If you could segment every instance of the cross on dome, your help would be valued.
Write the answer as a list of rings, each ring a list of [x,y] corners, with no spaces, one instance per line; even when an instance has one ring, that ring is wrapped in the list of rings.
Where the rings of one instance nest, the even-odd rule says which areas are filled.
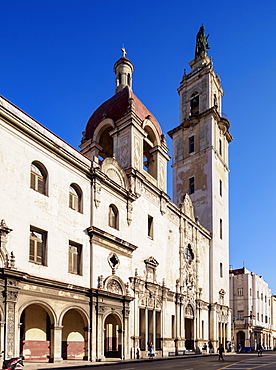
[[[122,53],[122,57],[126,57],[126,55],[127,53],[125,48],[123,44],[123,47],[121,49]]]

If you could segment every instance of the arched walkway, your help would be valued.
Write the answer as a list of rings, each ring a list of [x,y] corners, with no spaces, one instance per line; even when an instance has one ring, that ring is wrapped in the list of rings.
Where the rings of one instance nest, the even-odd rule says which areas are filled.
[[[71,309],[65,313],[62,322],[63,329],[62,330],[62,359],[76,359],[80,360],[87,359],[87,327],[81,314],[75,309]]]
[[[53,318],[51,318],[45,307],[39,304],[31,304],[23,310],[20,319],[20,351],[26,360],[48,360],[50,356],[51,336],[51,324],[53,324]]]
[[[122,330],[121,323],[118,317],[112,314],[111,314],[105,319],[104,326],[104,353],[105,357],[112,358],[121,358],[122,356]]]

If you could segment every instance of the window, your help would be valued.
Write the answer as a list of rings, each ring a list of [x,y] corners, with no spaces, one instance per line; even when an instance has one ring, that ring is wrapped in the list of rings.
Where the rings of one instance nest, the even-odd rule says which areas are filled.
[[[257,291],[257,297],[259,300],[259,291]]]
[[[252,289],[250,287],[250,296],[252,296]]]
[[[172,336],[170,337],[175,338],[175,317],[176,316],[172,315],[172,327],[171,332],[172,330]]]
[[[222,195],[222,180],[219,180],[219,193],[221,197]]]
[[[194,183],[194,177],[190,177],[192,178],[189,178],[189,194],[193,194],[195,190]]]
[[[189,153],[193,153],[194,151],[194,136],[191,136],[189,139]]]
[[[119,213],[117,207],[115,205],[111,204],[109,207],[109,226],[115,229],[119,229]]]
[[[263,300],[263,293],[261,293],[261,300]]]
[[[157,179],[157,166],[156,153],[154,149],[156,145],[157,144],[155,135],[151,128],[148,126],[145,127],[145,132],[146,136],[143,141],[143,169],[154,178]]]
[[[47,233],[44,231],[36,229],[32,227],[30,229],[30,242],[29,259],[30,261],[38,264],[45,265],[46,260],[45,255],[46,257],[46,239]]]
[[[265,304],[267,301],[267,297],[265,295]]]
[[[190,114],[192,115],[199,114],[199,94],[196,92],[192,94],[190,101]]]
[[[81,260],[82,250],[82,246],[76,243],[70,241],[69,243],[68,260],[68,269],[69,273],[71,273],[81,275]]]
[[[268,319],[266,315],[265,318],[265,323],[268,323]]]
[[[243,288],[238,288],[237,291],[237,295],[239,296],[243,296]]]
[[[261,314],[261,322],[263,322],[263,314]]]
[[[237,311],[237,319],[240,320],[244,320],[244,311]]]
[[[220,264],[220,276],[222,279],[223,275],[223,266],[221,262]]]
[[[221,240],[223,236],[222,229],[222,219],[220,219],[220,238]]]
[[[69,190],[69,206],[70,208],[79,212],[83,211],[82,210],[82,193],[80,188],[75,184],[71,184]]]
[[[148,237],[152,238],[153,240],[153,217],[149,215],[148,216]]]
[[[257,313],[257,319],[259,322],[259,313]]]
[[[222,155],[222,141],[223,140],[219,139],[219,154]]]
[[[35,161],[31,164],[30,181],[30,187],[34,190],[46,195],[46,188],[47,172],[45,168],[40,163]]]

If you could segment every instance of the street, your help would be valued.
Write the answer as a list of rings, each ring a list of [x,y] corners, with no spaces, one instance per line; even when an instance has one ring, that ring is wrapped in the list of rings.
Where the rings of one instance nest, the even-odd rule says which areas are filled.
[[[265,353],[262,357],[258,357],[257,354],[227,354],[225,357],[225,361],[218,361],[218,356],[212,356],[188,358],[156,359],[145,361],[122,362],[115,364],[98,364],[81,366],[79,367],[75,366],[61,367],[64,369],[84,370],[98,368],[104,366],[108,366],[108,369],[113,370],[131,370],[150,369],[154,370],[171,369],[194,370],[220,370],[224,369],[235,370],[251,370],[255,369],[276,370],[276,353]],[[53,367],[46,366],[39,369],[53,369]]]

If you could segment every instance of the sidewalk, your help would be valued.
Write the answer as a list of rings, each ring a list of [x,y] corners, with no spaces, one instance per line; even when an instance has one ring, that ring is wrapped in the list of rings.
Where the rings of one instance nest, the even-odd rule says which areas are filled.
[[[122,360],[115,358],[117,359],[109,359],[105,361],[97,362],[84,361],[72,360],[64,360],[60,363],[52,363],[38,362],[24,361],[24,370],[41,370],[48,369],[46,370],[55,369],[73,369],[77,367],[85,369],[92,366],[97,367],[112,365],[120,363],[131,363],[144,362],[148,362],[149,360],[148,358],[138,359],[132,359]],[[187,354],[179,356],[160,357],[156,357],[153,361],[168,360],[172,360],[182,358],[202,357],[209,356],[218,355],[216,354],[198,354],[190,353],[192,354]]]

